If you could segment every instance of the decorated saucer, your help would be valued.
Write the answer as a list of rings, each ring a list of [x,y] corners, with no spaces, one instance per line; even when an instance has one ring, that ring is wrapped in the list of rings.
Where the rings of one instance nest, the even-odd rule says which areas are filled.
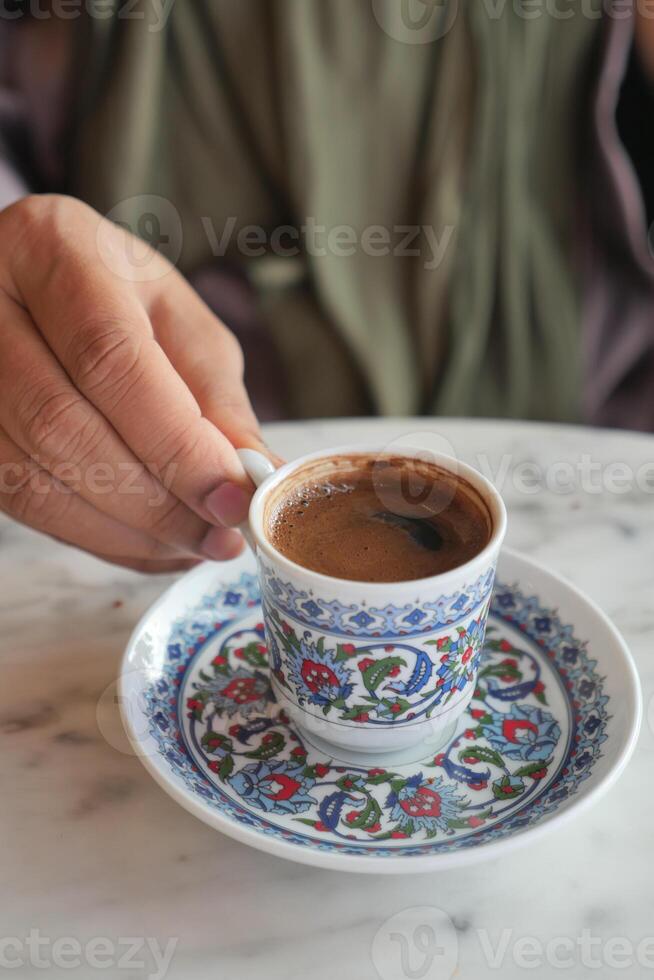
[[[147,613],[135,629],[124,656],[120,681],[121,709],[131,743],[150,773],[177,802],[208,824],[246,844],[288,859],[328,868],[356,871],[411,873],[469,864],[529,842],[581,811],[614,783],[633,752],[641,720],[640,686],[632,658],[618,632],[600,610],[569,583],[508,549],[500,557],[476,691],[462,718],[437,751],[426,744],[404,757],[346,758],[306,739],[276,702],[271,687],[254,557],[249,552],[229,563],[203,565],[177,581]],[[354,641],[339,650],[354,671],[368,665]],[[379,671],[380,696],[393,679]]]

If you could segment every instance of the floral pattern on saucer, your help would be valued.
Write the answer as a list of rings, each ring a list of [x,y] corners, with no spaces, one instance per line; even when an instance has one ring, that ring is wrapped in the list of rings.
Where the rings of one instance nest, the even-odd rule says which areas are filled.
[[[497,583],[475,693],[456,736],[442,751],[419,762],[394,768],[347,766],[308,745],[275,701],[271,690],[256,578],[244,573],[238,582],[202,598],[198,606],[176,624],[169,639],[164,673],[146,692],[147,716],[161,754],[190,790],[239,823],[302,846],[376,856],[407,855],[474,847],[540,821],[575,793],[601,754],[608,717],[608,698],[583,642],[534,596],[524,596],[518,587]],[[322,677],[317,660],[316,675],[307,670],[308,691],[320,697]],[[335,672],[338,685],[348,680]]]

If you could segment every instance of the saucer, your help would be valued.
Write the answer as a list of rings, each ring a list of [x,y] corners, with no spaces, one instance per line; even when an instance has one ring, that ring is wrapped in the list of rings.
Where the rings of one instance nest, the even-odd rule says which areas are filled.
[[[630,653],[608,618],[572,585],[519,554],[505,550],[500,557],[477,686],[468,708],[440,747],[420,745],[403,757],[349,758],[304,735],[277,704],[271,689],[255,561],[250,551],[230,563],[203,565],[181,578],[151,607],[134,631],[124,656],[120,681],[120,708],[131,744],[152,776],[177,802],[206,823],[241,842],[288,859],[323,867],[350,871],[412,873],[470,864],[531,841],[580,812],[613,784],[634,750],[641,719],[640,683]],[[351,645],[352,665],[357,668],[356,644]]]

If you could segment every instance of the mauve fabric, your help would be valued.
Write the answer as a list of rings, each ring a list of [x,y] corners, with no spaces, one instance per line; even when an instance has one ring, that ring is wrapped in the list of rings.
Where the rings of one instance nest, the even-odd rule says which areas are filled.
[[[260,288],[256,279],[218,259],[209,261],[199,252],[189,256],[185,270],[206,300],[240,337],[248,363],[247,382],[261,418],[364,412],[423,411],[483,414],[485,406],[499,406],[495,414],[526,414],[557,418],[576,415],[570,397],[574,368],[558,391],[554,372],[532,403],[519,375],[521,350],[532,342],[528,329],[516,335],[521,316],[502,307],[501,293],[489,296],[487,321],[493,334],[478,351],[478,388],[494,370],[519,394],[502,402],[502,388],[479,400],[457,391],[471,349],[460,322],[457,352],[446,329],[436,330],[436,320],[451,317],[450,282],[456,271],[447,263],[438,276],[419,276],[413,287],[430,295],[422,310],[435,310],[434,323],[423,313],[397,333],[384,308],[406,284],[398,280],[391,264],[384,266],[388,281],[379,294],[379,324],[367,324],[359,349],[337,321],[358,305],[357,280],[344,265],[329,272],[332,279],[343,276],[347,285],[336,308],[332,283],[308,282],[302,269],[294,289]],[[607,17],[597,33],[598,66],[585,109],[585,138],[574,150],[583,180],[559,202],[565,224],[574,218],[577,258],[550,249],[546,261],[566,263],[562,292],[570,292],[569,279],[578,279],[580,303],[573,322],[574,301],[566,299],[568,323],[559,343],[570,346],[570,362],[580,361],[579,417],[589,422],[654,431],[654,277],[638,178],[616,132],[615,109],[633,34],[631,19]],[[51,22],[1,25],[0,56],[3,89],[0,93],[0,207],[32,190],[77,191],[70,174],[81,158],[71,157],[71,118],[79,114],[74,46],[69,30]],[[422,167],[423,193],[435,193],[452,178],[457,153],[474,155],[476,149],[457,114],[456,93],[449,91],[454,114],[434,144],[445,153],[451,141],[455,155],[448,169],[435,156]],[[523,113],[539,111],[538,79],[532,86],[531,103],[510,97],[522,79],[507,77],[505,90],[508,133],[495,132],[502,105],[487,93],[486,140],[511,141],[511,126],[534,125]],[[513,199],[511,173],[505,175],[508,210],[487,214],[485,232],[511,223],[511,209],[531,204],[518,187]],[[438,206],[438,214],[461,222],[461,186]],[[285,168],[296,169],[305,161],[288,159],[282,146],[271,171],[283,181]],[[125,181],[106,185],[129,192],[135,185],[128,175],[143,159],[125,154]],[[486,66],[485,85],[492,86],[503,50],[499,46]],[[433,399],[394,392],[392,387],[420,389],[431,383],[435,388]],[[142,60],[155,73],[165,68],[155,44]],[[459,60],[472,39],[461,32],[449,48]],[[269,123],[261,106],[260,133],[263,154],[273,151],[276,135],[266,142],[262,134]],[[540,274],[521,262],[502,273],[506,278]],[[496,249],[502,267],[502,240],[475,243],[478,255]],[[323,91],[302,92],[305,101],[329,109]],[[342,66],[349,84],[356,86],[356,60]],[[79,195],[99,207],[113,202],[85,193],[82,180]],[[329,119],[318,118],[313,136],[320,146],[322,125],[329,134]],[[447,87],[443,63],[429,83]],[[535,50],[542,59],[552,56],[544,36]],[[512,336],[503,336],[501,320],[513,316]],[[461,117],[470,112],[471,92],[461,97]],[[198,94],[198,109],[210,113],[211,102]],[[123,93],[126,107],[139,100],[129,88]],[[455,262],[467,262],[469,257],[457,243]],[[446,364],[457,357],[461,370],[447,373]],[[421,51],[423,77],[429,78],[429,60]],[[431,130],[438,127],[439,119],[420,117]],[[522,312],[533,316],[537,294]],[[106,136],[111,127],[100,120],[98,131]],[[303,121],[286,119],[284,132]],[[337,209],[335,220],[348,221],[348,215]],[[516,167],[515,177],[519,185],[525,172]],[[120,72],[120,63],[110,64],[105,70]],[[560,153],[569,157],[572,147],[564,145]],[[328,76],[313,75],[317,86]],[[396,356],[389,355],[387,345],[396,346]],[[373,350],[376,328],[380,351]],[[302,199],[292,203],[303,214]],[[282,212],[268,217],[283,221]]]
[[[607,32],[594,104],[588,159],[590,190],[585,238],[583,244],[586,269],[584,296],[584,416],[598,424],[654,431],[654,262],[648,246],[648,231],[643,197],[635,169],[618,136],[616,113],[621,84],[632,48],[632,32],[630,21],[614,20]]]

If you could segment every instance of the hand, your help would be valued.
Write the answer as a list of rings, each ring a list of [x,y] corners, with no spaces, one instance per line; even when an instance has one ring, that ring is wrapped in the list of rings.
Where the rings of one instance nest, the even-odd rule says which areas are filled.
[[[76,199],[58,196],[31,196],[0,212],[0,509],[17,520],[113,562],[147,571],[167,571],[195,564],[200,558],[228,559],[244,547],[239,532],[227,529],[245,517],[252,487],[237,457],[236,447],[265,448],[242,381],[242,355],[237,341],[166,259],[154,253],[148,256],[148,282],[139,282],[132,256],[147,247]]]

